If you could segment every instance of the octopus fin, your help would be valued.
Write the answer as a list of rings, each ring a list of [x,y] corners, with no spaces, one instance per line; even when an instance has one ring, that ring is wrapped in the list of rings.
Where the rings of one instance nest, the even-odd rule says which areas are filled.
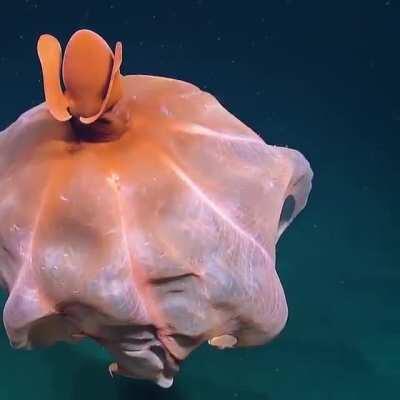
[[[106,95],[98,112],[98,113],[90,117],[79,117],[80,121],[85,124],[90,124],[96,121],[105,111],[107,107],[112,101],[112,97],[116,97],[116,93],[113,93],[116,88],[116,84],[119,78],[119,73],[120,67],[122,63],[122,43],[117,41],[114,56],[114,62]]]
[[[53,117],[59,121],[66,121],[70,119],[71,115],[68,110],[68,101],[62,90],[60,79],[60,75],[62,59],[62,52],[60,44],[56,38],[48,34],[40,35],[37,45],[37,50],[42,69],[44,90],[46,102],[48,108]]]

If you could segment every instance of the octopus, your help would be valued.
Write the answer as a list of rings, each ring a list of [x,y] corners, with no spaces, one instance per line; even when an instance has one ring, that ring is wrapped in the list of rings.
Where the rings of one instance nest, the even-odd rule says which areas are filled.
[[[171,386],[185,358],[203,343],[222,349],[263,345],[277,336],[287,323],[288,309],[283,289],[275,267],[276,244],[281,235],[306,204],[310,192],[313,173],[307,159],[296,150],[266,144],[262,138],[224,108],[214,96],[187,82],[163,77],[121,74],[122,44],[118,41],[113,52],[101,36],[89,30],[79,30],[72,35],[63,53],[58,40],[49,34],[41,35],[36,46],[42,70],[45,101],[24,113],[0,134],[0,285],[8,293],[3,314],[4,325],[11,345],[19,349],[32,349],[64,341],[73,343],[88,338],[105,347],[115,361],[108,366],[110,373],[137,379],[146,379],[166,388]]]

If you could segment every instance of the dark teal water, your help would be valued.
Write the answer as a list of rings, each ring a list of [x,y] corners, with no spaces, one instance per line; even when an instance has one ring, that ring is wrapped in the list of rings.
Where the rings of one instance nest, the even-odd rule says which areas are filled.
[[[0,113],[3,128],[22,112],[42,100],[40,73],[35,51],[38,34],[48,32],[57,36],[65,43],[72,32],[83,27],[96,30],[111,42],[122,39],[125,53],[123,72],[162,75],[188,80],[215,94],[226,107],[262,135],[267,142],[300,149],[310,161],[315,173],[314,186],[308,206],[283,237],[278,247],[278,268],[288,299],[290,315],[286,329],[276,341],[266,347],[219,352],[204,346],[185,362],[172,390],[162,390],[149,383],[131,381],[121,378],[111,379],[107,372],[108,356],[89,344],[79,346],[59,345],[50,349],[31,352],[15,351],[10,348],[3,328],[0,332],[0,399],[108,399],[180,399],[312,400],[395,399],[400,398],[400,313],[399,216],[400,60],[399,56],[400,12],[398,1],[308,1],[304,0],[231,2],[231,1],[135,2],[68,2],[61,5],[38,1],[13,1],[0,15],[0,79],[3,99]]]

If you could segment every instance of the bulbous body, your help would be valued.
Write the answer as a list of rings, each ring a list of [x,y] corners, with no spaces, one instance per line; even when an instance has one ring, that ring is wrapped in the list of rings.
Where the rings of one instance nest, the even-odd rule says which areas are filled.
[[[187,83],[166,78],[133,75],[121,77],[123,96],[101,119],[89,127],[89,141],[82,126],[71,121],[60,122],[54,119],[43,104],[28,111],[0,135],[0,278],[9,295],[4,311],[4,323],[11,342],[17,347],[32,347],[51,344],[58,340],[74,340],[83,336],[91,337],[109,350],[117,361],[112,371],[136,378],[152,379],[162,386],[170,386],[182,360],[204,341],[225,335],[236,338],[235,346],[261,345],[275,337],[286,323],[287,309],[284,293],[275,269],[275,246],[279,236],[305,205],[311,186],[312,171],[306,159],[296,151],[269,145],[220,105],[214,97]],[[103,131],[117,133],[106,140]]]

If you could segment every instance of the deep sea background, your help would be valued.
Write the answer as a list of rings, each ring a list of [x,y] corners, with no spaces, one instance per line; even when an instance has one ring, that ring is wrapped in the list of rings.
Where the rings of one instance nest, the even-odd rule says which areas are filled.
[[[163,390],[150,383],[110,377],[107,372],[108,356],[89,343],[77,346],[60,344],[50,349],[29,352],[11,350],[3,326],[0,331],[0,400],[46,399],[231,400],[311,400],[400,399],[400,299],[399,230],[400,70],[400,6],[398,0],[308,0],[220,1],[216,0],[178,1],[15,1],[0,6],[0,77],[1,95],[0,128],[4,129],[25,110],[43,100],[41,74],[36,53],[36,40],[41,33],[52,33],[65,45],[70,35],[80,27],[98,31],[113,47],[117,39],[124,43],[123,73],[162,75],[190,81],[215,95],[222,104],[262,136],[268,143],[292,147],[301,151],[311,162],[315,175],[309,204],[283,236],[278,247],[278,269],[286,292],[290,314],[288,325],[276,341],[264,347],[220,352],[205,346],[193,353],[183,365],[172,389]]]

